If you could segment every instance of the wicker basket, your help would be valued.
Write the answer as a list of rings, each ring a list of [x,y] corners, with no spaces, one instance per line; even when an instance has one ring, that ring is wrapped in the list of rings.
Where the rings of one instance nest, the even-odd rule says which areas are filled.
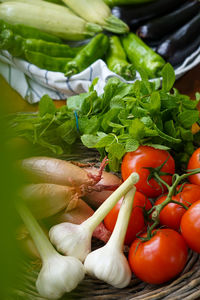
[[[200,300],[200,255],[190,250],[189,251],[187,263],[181,274],[173,280],[165,284],[159,285],[151,285],[141,281],[133,275],[130,283],[127,288],[119,289],[115,288],[99,280],[90,277],[86,275],[85,279],[79,284],[77,288],[70,293],[66,294],[62,297],[62,300],[90,299],[107,300],[121,299],[126,300],[132,299],[137,300],[156,300],[160,299],[167,300]],[[24,258],[19,264],[19,270],[15,288],[12,292],[11,300],[45,300],[37,292],[35,286],[36,279],[40,270],[40,266]],[[86,149],[88,150],[83,152],[82,159],[79,157],[71,157],[70,159],[78,160],[84,163],[88,162],[93,163],[98,167],[99,156],[96,151]],[[104,245],[101,241],[94,239],[92,241],[92,250],[96,249]]]
[[[200,300],[200,255],[191,251],[190,250],[187,263],[182,273],[174,280],[162,285],[151,285],[141,281],[133,275],[132,279],[128,287],[121,289],[115,288],[99,280],[86,276],[84,280],[80,283],[76,289],[62,297],[62,300],[90,299],[107,300],[121,299],[148,300],[156,300],[160,299],[167,300]],[[15,289],[12,292],[12,300],[44,300],[44,298],[40,297],[35,288],[35,282],[40,268],[38,265],[34,265],[31,261],[23,260],[20,264],[20,270],[18,274],[18,278]],[[94,249],[102,245],[102,243],[94,239],[92,242]]]

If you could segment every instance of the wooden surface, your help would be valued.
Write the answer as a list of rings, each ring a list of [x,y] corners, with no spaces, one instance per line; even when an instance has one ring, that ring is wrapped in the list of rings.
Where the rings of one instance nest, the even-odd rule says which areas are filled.
[[[1,104],[3,103],[6,110],[6,112],[27,111],[37,111],[38,107],[38,104],[31,105],[21,98],[17,92],[10,88],[10,87],[5,80],[1,77],[0,78],[0,96]],[[195,98],[195,94],[196,92],[200,92],[200,63],[198,66],[191,70],[182,77],[175,82],[175,86],[181,93],[189,95],[193,100]],[[58,107],[65,104],[65,101],[54,101],[57,107]]]

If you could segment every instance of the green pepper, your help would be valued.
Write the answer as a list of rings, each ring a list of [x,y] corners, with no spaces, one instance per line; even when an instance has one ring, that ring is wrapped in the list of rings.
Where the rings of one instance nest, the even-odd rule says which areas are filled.
[[[25,50],[25,59],[29,62],[39,67],[39,68],[51,71],[60,72],[64,72],[64,70],[66,63],[71,59],[69,58],[57,57],[53,57],[37,52]]]
[[[87,67],[98,59],[102,58],[106,52],[108,48],[109,44],[109,37],[102,33],[100,33],[90,40],[90,41],[76,56],[76,57],[67,63],[65,69],[65,76],[70,76],[72,75],[80,72],[87,68]]]
[[[161,73],[161,71],[165,63],[165,60],[148,46],[135,34],[133,33],[126,34],[128,35],[122,37],[122,43],[128,58],[138,71],[142,68],[148,74],[149,78],[153,78],[160,77]]]
[[[12,30],[14,34],[17,34],[23,37],[24,38],[29,38],[38,39],[50,42],[58,43],[62,43],[62,40],[59,38],[55,36],[48,33],[43,32],[38,29],[28,26],[21,24],[10,24],[2,20],[0,20],[0,31],[5,29]]]
[[[112,71],[128,80],[131,80],[135,78],[136,72],[134,66],[127,61],[125,52],[121,44],[120,39],[118,36],[111,36],[109,40],[110,42],[109,50],[107,55],[106,56],[106,61],[109,69]]]
[[[69,45],[63,44],[59,44],[45,41],[41,40],[31,39],[24,39],[24,41],[23,46],[25,50],[27,50],[35,52],[40,52],[49,56],[56,57],[75,57],[82,47],[70,47]]]
[[[18,35],[14,35],[12,31],[7,29],[4,29],[0,34],[0,49],[4,50],[8,50],[13,56],[19,57],[23,56],[23,49],[22,45],[23,39]]]
[[[79,52],[82,47],[75,47],[73,48],[68,45],[64,44],[61,44],[53,43],[41,40],[33,39],[25,39],[18,35],[14,35],[12,31],[7,29],[4,29],[0,34],[1,39],[0,40],[0,48],[6,50],[7,50],[14,56],[22,56],[23,58],[23,54],[25,50],[29,51],[38,52],[54,57],[75,57],[75,55]]]

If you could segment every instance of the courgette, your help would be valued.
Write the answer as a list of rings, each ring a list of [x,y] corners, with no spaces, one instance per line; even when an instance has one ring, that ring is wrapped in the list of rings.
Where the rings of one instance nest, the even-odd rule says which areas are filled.
[[[0,19],[12,24],[22,24],[33,27],[48,33],[53,34],[63,39],[75,41],[80,40],[93,36],[98,32],[102,30],[101,26],[96,24],[89,23],[79,17],[71,12],[68,8],[55,4],[37,0],[35,3],[31,2],[27,2],[27,3],[19,1],[14,2],[6,2],[0,4]]]
[[[96,23],[100,25],[105,29],[112,32],[120,34],[125,33],[129,31],[128,27],[123,21],[111,14],[111,11],[109,7],[102,1],[104,0],[63,0],[64,3],[69,7],[77,14],[89,22]]]

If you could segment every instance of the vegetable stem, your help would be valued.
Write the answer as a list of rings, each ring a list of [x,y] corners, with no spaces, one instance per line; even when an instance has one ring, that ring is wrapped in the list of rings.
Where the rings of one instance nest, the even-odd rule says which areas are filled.
[[[185,209],[189,209],[182,203],[177,202],[173,200],[172,201],[172,197],[175,193],[176,188],[179,183],[183,180],[190,176],[195,174],[200,173],[200,168],[196,169],[195,169],[189,173],[186,173],[180,176],[178,174],[174,174],[173,179],[174,177],[174,181],[172,185],[173,186],[168,186],[168,193],[166,198],[163,202],[158,205],[152,207],[152,209],[148,211],[148,215],[149,214],[153,211],[152,216],[152,218],[154,222],[148,230],[148,236],[149,238],[153,235],[151,235],[152,231],[159,223],[159,217],[160,213],[165,206],[170,203],[177,203],[178,205],[182,205]],[[162,181],[159,175],[157,173],[155,177],[161,181]]]
[[[120,250],[122,250],[127,229],[131,213],[135,194],[136,190],[135,185],[125,196],[121,206],[119,212],[116,224],[113,231],[111,236],[108,242],[109,245],[114,245],[115,249],[116,247]]]
[[[49,259],[49,257],[57,253],[40,226],[30,211],[25,204],[21,201],[20,201],[15,204],[19,213],[31,236],[39,252],[43,262],[44,262]]]
[[[89,219],[86,220],[82,225],[90,228],[91,231],[95,231],[94,230],[98,225],[110,211],[119,200],[126,194],[130,191],[134,184],[138,182],[139,178],[138,174],[134,172],[127,179],[127,180],[122,183],[117,190],[116,190],[108,197],[106,201],[102,203],[102,204]]]

